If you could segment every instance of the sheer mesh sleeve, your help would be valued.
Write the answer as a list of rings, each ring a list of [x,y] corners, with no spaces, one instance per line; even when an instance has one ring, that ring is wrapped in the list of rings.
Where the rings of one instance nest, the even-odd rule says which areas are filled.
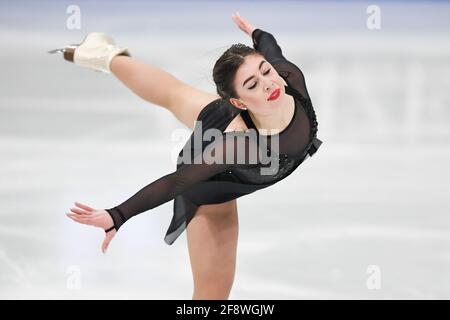
[[[106,210],[111,216],[114,222],[114,226],[117,231],[122,224],[132,217],[138,214],[154,208],[173,199],[178,195],[183,193],[186,189],[217,174],[221,173],[234,167],[244,168],[257,166],[259,162],[260,152],[255,152],[258,148],[257,139],[252,135],[242,132],[227,132],[206,146],[198,156],[192,157],[193,163],[184,163],[174,172],[160,178],[146,186],[120,205]]]
[[[270,33],[257,28],[251,34],[254,48],[262,54],[266,59],[288,83],[291,86],[298,90],[304,98],[309,98],[309,95],[306,86],[304,75],[298,66],[288,60],[283,56],[282,51],[274,36]]]

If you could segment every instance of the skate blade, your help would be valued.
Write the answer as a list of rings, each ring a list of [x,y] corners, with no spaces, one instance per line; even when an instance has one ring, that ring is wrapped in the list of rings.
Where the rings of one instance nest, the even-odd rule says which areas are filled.
[[[54,49],[47,52],[50,54],[63,53],[65,51],[64,48],[59,48],[61,49]]]
[[[80,44],[71,44],[63,48],[61,48],[50,50],[47,52],[50,54],[63,53],[67,51],[67,49],[73,49],[77,48]]]

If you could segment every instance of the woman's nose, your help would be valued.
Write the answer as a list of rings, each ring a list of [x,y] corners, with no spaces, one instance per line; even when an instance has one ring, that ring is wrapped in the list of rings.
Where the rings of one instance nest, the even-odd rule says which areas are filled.
[[[264,89],[265,87],[265,91],[270,91],[274,86],[274,84],[272,83],[266,83]]]

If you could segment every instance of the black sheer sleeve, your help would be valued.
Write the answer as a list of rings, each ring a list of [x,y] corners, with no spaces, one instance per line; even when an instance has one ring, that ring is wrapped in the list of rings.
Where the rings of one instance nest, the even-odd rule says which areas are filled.
[[[164,176],[146,186],[120,205],[106,210],[111,216],[114,222],[114,227],[118,230],[122,224],[132,217],[138,214],[154,208],[170,200],[174,199],[177,195],[181,194],[188,188],[215,175],[235,167],[244,168],[250,168],[258,165],[260,157],[257,140],[254,135],[242,132],[228,132],[223,134],[218,138],[210,143],[196,156],[191,158],[192,162],[188,164],[184,163],[174,172]]]
[[[253,31],[251,36],[252,38],[254,48],[263,55],[266,59],[288,83],[291,86],[298,90],[304,98],[310,98],[306,87],[305,79],[303,73],[298,66],[288,60],[284,57],[281,49],[274,36],[270,33],[257,28]]]

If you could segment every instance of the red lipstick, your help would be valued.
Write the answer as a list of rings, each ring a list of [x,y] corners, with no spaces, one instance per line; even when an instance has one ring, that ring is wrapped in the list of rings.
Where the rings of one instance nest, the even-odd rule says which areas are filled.
[[[269,101],[276,100],[280,95],[281,90],[279,88],[275,90],[274,90],[267,100]]]

